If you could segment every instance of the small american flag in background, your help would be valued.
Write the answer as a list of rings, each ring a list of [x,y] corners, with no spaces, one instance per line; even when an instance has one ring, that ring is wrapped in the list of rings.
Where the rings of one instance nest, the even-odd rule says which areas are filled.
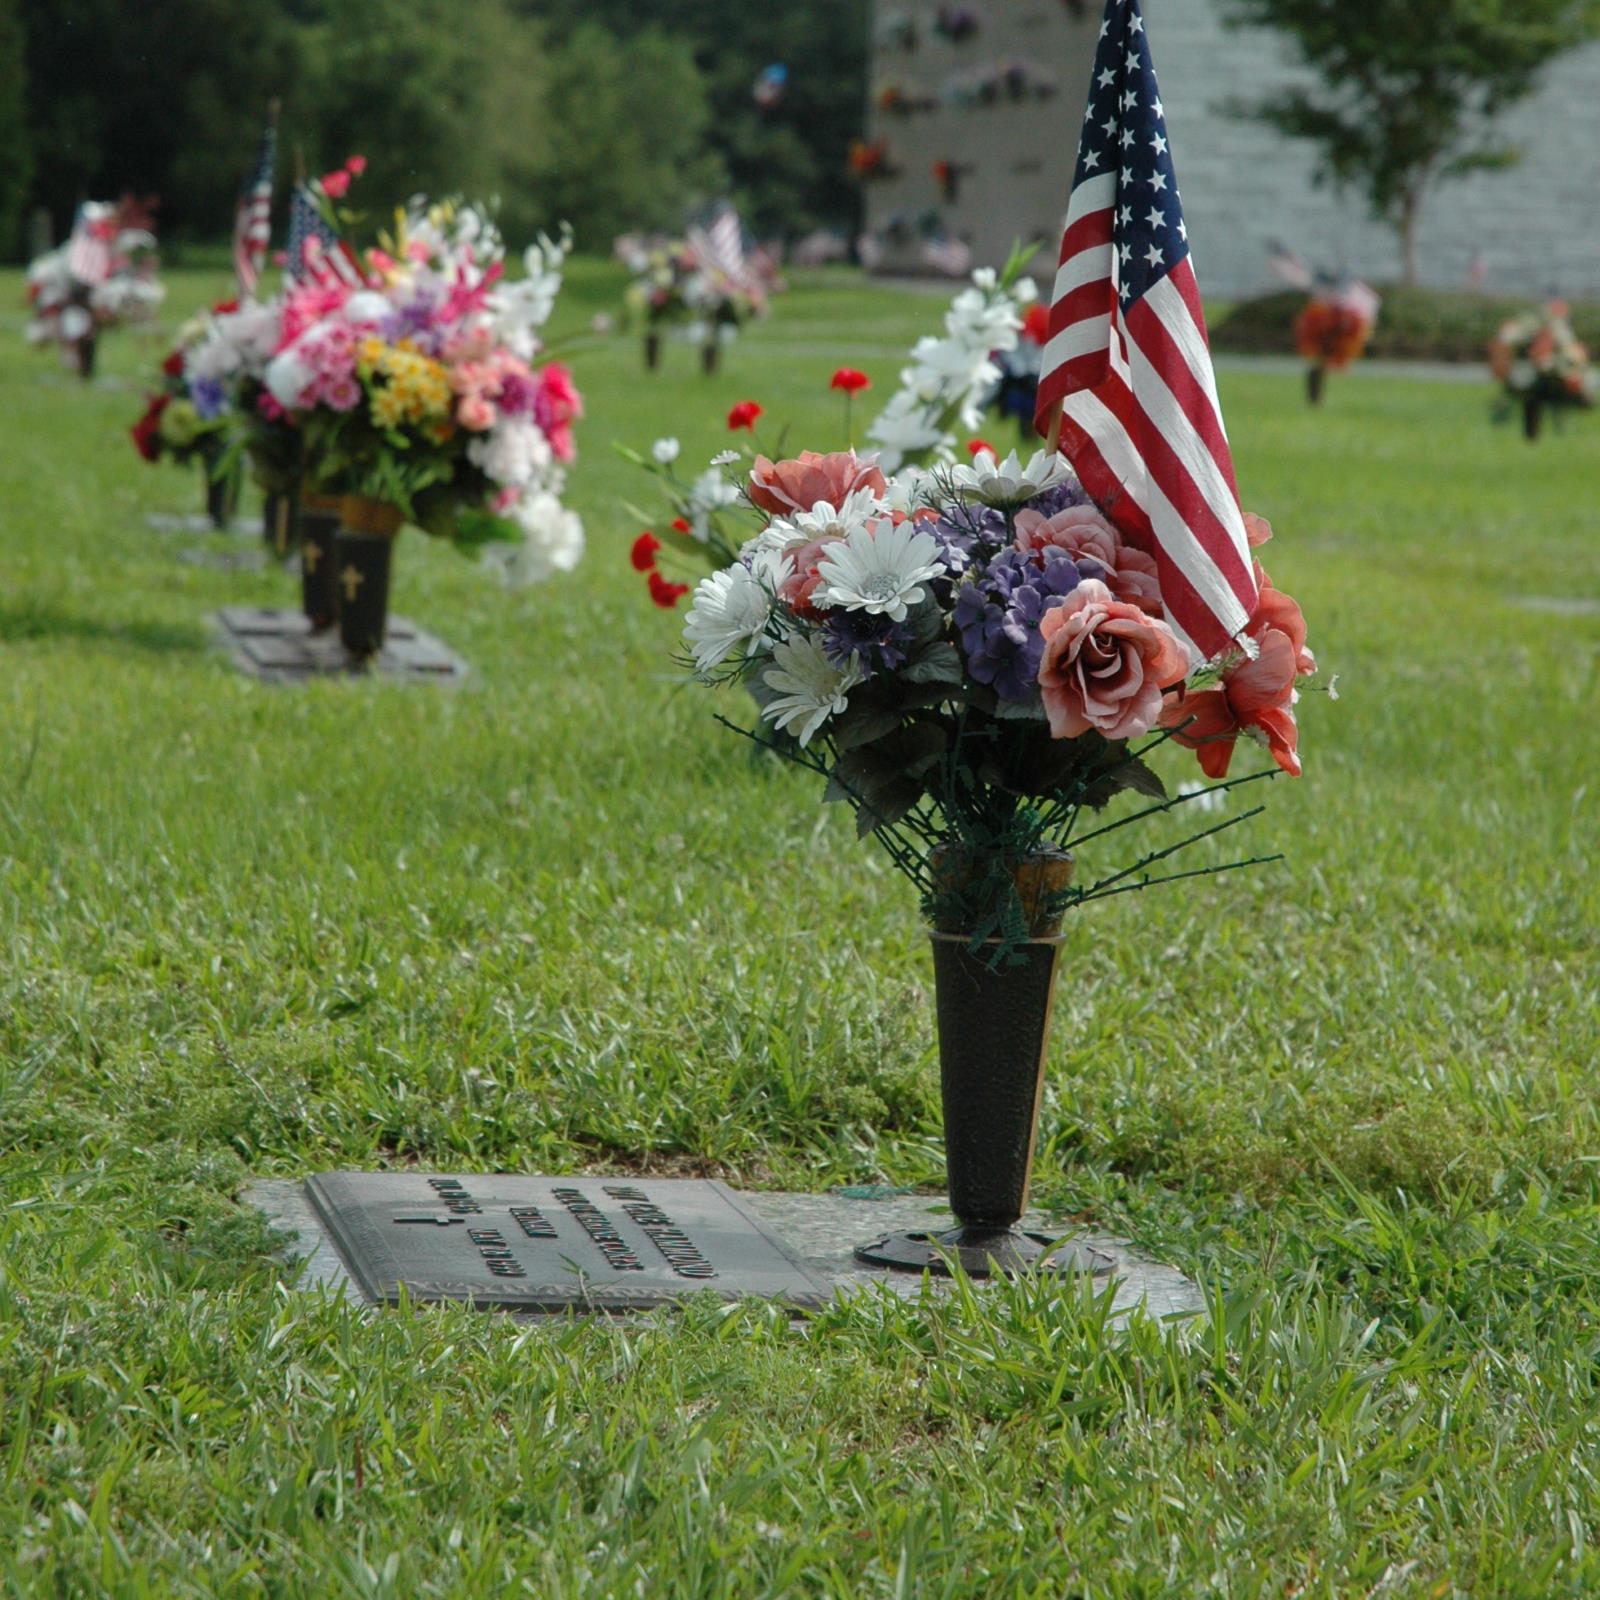
[[[305,182],[294,187],[290,203],[285,270],[291,281],[321,283],[341,282],[356,289],[365,286],[366,280],[355,254],[322,215],[316,197]]]
[[[86,206],[80,206],[75,216],[68,246],[66,264],[69,272],[80,283],[94,285],[101,283],[109,276],[112,260],[112,242],[117,231],[115,221],[110,219],[91,220]]]
[[[686,242],[702,266],[720,273],[736,285],[747,285],[751,280],[745,247],[743,228],[737,211],[731,204],[723,203],[706,226],[692,225],[686,232]]]
[[[252,295],[258,285],[270,238],[270,216],[274,177],[277,134],[275,119],[270,117],[263,133],[256,161],[240,193],[236,206],[233,239],[233,262],[240,298]]]
[[[1222,651],[1249,621],[1258,599],[1229,450],[1218,404],[1204,321],[1139,0],[1107,0],[1053,293],[1035,420],[1040,433],[1050,438],[1059,423],[1060,444],[1086,487],[1119,526],[1156,558],[1168,616],[1207,657]]]

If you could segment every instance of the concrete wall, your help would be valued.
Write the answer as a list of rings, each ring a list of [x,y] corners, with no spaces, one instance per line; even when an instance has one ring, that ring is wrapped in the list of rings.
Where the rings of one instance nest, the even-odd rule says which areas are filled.
[[[918,49],[910,54],[880,43],[874,85],[892,78],[920,79],[936,97],[951,73],[992,58],[1029,60],[1058,74],[1062,91],[1050,102],[969,109],[947,107],[896,118],[872,111],[870,127],[887,137],[903,169],[901,177],[868,185],[868,226],[881,227],[894,213],[923,221],[930,210],[972,244],[977,260],[996,260],[1014,235],[1057,232],[1070,179],[1100,7],[1090,0],[1080,21],[1061,0],[976,0],[985,27],[960,46],[929,36],[939,0],[876,0],[875,38],[884,39],[887,17],[911,16],[920,23]],[[1220,108],[1232,96],[1254,97],[1297,76],[1282,38],[1270,32],[1225,30],[1213,0],[1145,0],[1144,4],[1200,283],[1207,296],[1234,297],[1275,286],[1266,266],[1266,242],[1277,237],[1314,263],[1382,280],[1399,275],[1398,245],[1392,232],[1370,221],[1360,200],[1311,187],[1312,151],[1263,127],[1226,118]],[[1424,281],[1447,287],[1462,286],[1473,254],[1483,253],[1489,291],[1600,297],[1600,45],[1591,45],[1557,60],[1538,95],[1505,116],[1502,131],[1525,155],[1520,166],[1442,186],[1430,197],[1422,225],[1421,252]],[[939,206],[928,166],[952,149],[973,165],[955,205]]]

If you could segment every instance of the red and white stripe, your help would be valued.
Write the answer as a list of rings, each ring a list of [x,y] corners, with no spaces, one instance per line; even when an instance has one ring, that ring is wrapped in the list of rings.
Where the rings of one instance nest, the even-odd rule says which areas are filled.
[[[1169,619],[1207,658],[1223,651],[1248,623],[1258,601],[1250,554],[1214,381],[1195,275],[1187,255],[1126,309],[1121,306],[1114,222],[1117,188],[1114,174],[1087,177],[1072,193],[1054,288],[1036,412],[1041,432],[1052,431],[1060,407],[1060,444],[1086,489],[1133,541],[1155,557]]]

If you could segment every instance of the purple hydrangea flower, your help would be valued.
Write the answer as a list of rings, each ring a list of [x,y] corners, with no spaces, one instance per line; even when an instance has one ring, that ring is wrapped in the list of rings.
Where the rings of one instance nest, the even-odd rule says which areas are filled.
[[[214,420],[226,410],[226,394],[220,381],[207,377],[197,377],[190,380],[189,395],[199,417],[205,421]]]
[[[905,646],[911,641],[908,627],[886,615],[834,608],[826,614],[821,642],[824,655],[831,664],[842,671],[855,667],[865,679],[878,670],[892,670],[906,660]]]
[[[981,573],[963,585],[957,596],[954,617],[971,677],[992,687],[1000,700],[1023,702],[1034,692],[1045,643],[1038,629],[1043,616],[1076,588],[1082,577],[1076,564],[1063,552],[1048,548],[1040,557],[1011,548],[999,553]]]
[[[1036,511],[1047,518],[1068,507],[1091,504],[1091,498],[1077,481],[1069,480],[1045,491],[1027,504],[1026,509]]]

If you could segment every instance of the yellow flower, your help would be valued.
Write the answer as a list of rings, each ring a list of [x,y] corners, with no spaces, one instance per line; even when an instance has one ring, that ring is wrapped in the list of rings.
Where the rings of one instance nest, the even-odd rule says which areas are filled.
[[[397,397],[392,389],[378,389],[372,395],[371,414],[374,424],[380,428],[391,429],[398,427],[404,419],[405,408],[403,402]]]

